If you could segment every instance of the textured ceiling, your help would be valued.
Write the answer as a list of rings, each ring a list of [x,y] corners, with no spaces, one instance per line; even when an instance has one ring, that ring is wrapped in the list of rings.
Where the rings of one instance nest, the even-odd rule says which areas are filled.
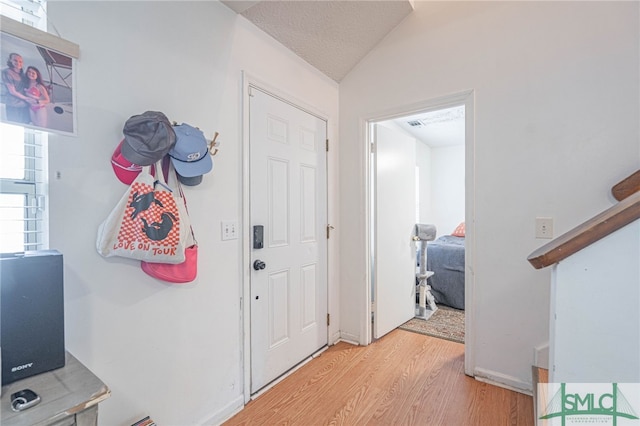
[[[464,145],[465,141],[465,110],[464,106],[457,106],[428,112],[420,113],[391,120],[393,122],[417,139],[433,148]]]
[[[356,0],[334,1],[301,0],[295,1],[250,1],[228,0],[223,3],[249,20],[319,70],[335,81],[340,82],[349,71],[403,19],[413,10],[412,0],[392,0],[360,1]]]

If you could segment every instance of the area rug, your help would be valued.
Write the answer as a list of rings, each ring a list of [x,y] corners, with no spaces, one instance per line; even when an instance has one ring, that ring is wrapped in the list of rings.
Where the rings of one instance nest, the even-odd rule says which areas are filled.
[[[399,328],[405,330],[460,343],[464,343],[465,325],[465,319],[464,310],[455,309],[445,306],[439,305],[437,310],[426,320],[419,318],[414,318],[403,324]]]

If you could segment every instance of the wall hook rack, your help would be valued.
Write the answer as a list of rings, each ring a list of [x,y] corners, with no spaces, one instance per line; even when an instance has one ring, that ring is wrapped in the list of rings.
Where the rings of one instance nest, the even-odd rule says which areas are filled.
[[[211,156],[215,156],[218,152],[218,148],[216,148],[220,145],[220,141],[216,141],[219,134],[220,133],[216,132],[215,133],[212,140],[210,141],[209,146],[209,152]]]

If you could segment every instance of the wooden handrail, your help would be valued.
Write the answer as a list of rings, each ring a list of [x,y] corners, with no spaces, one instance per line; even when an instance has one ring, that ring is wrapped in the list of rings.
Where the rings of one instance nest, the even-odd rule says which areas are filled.
[[[640,191],[640,169],[617,184],[612,187],[612,194],[616,200],[621,201],[634,193]]]
[[[640,218],[640,191],[636,191],[615,205],[536,250],[527,258],[534,268],[539,269],[546,267],[561,261],[591,244]]]

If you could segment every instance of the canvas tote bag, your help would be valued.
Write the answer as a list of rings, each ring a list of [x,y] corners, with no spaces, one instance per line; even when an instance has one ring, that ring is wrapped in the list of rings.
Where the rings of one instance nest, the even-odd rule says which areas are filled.
[[[105,257],[116,256],[145,261],[176,264],[184,262],[186,249],[191,233],[189,219],[185,205],[179,191],[171,189],[165,180],[160,161],[155,166],[155,176],[150,173],[150,166],[145,166],[114,208],[98,229],[96,247],[99,254]]]
[[[187,247],[185,251],[185,261],[179,264],[159,263],[144,261],[141,262],[141,269],[150,276],[167,282],[176,283],[188,283],[193,281],[197,276],[198,250],[198,245],[193,230],[192,225],[189,228],[189,237],[187,241]],[[169,174],[169,183],[172,187],[177,189],[184,204],[186,213],[188,214],[188,208],[184,194],[175,170],[172,165]]]

